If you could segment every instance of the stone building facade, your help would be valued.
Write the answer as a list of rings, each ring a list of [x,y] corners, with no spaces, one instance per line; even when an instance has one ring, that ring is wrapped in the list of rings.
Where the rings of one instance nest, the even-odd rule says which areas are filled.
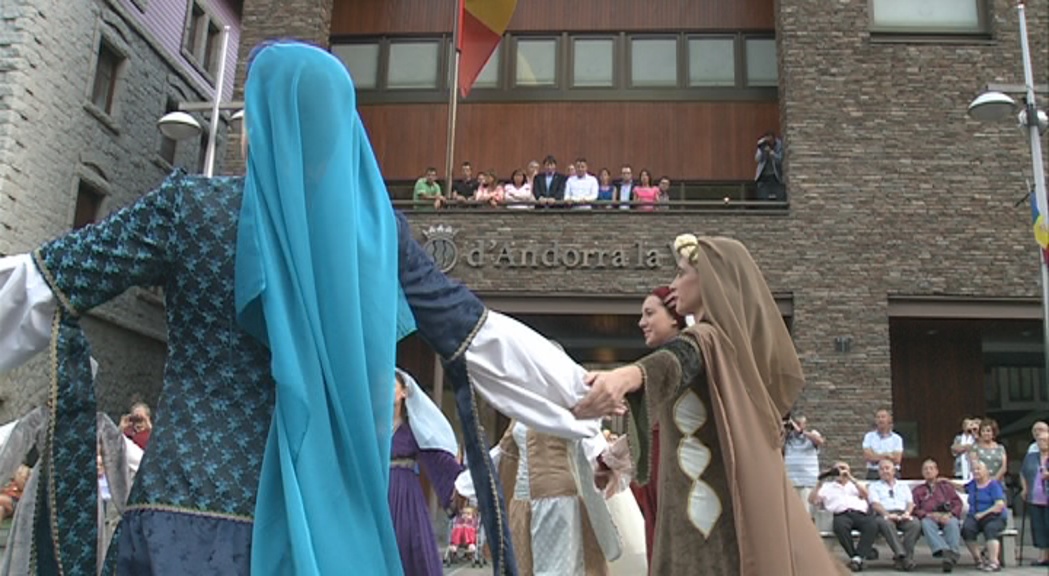
[[[13,0],[3,2],[0,77],[0,255],[23,253],[49,239],[128,204],[158,184],[176,166],[195,173],[201,169],[203,141],[166,142],[155,126],[159,118],[182,103],[211,100],[218,55],[215,39],[220,24],[232,26],[225,97],[231,94],[240,28],[239,2],[214,0]],[[153,293],[136,289],[86,315],[84,324],[100,367],[98,395],[101,408],[117,416],[135,395],[154,404],[159,394],[166,339],[162,301]],[[40,354],[26,365],[0,377],[0,420],[8,421],[42,401],[49,375],[46,354]],[[225,142],[226,121],[221,122],[219,143]]]
[[[799,406],[829,439],[823,460],[844,457],[861,466],[860,441],[878,407],[893,407],[908,439],[922,444],[908,459],[908,473],[917,474],[915,463],[926,454],[945,460],[946,447],[963,415],[984,413],[999,404],[988,398],[993,367],[983,360],[997,346],[989,335],[1002,325],[1034,340],[1023,350],[1040,350],[1040,287],[1028,207],[1014,205],[1027,190],[1031,162],[1026,139],[1012,125],[985,126],[968,119],[965,108],[987,83],[1022,83],[1017,11],[1009,0],[976,1],[983,15],[979,34],[879,32],[873,13],[877,0],[847,0],[830,4],[792,0],[742,2],[750,9],[771,11],[779,65],[779,129],[785,142],[789,208],[781,211],[699,209],[656,212],[413,212],[409,218],[420,233],[439,226],[454,228],[457,259],[451,273],[494,303],[515,311],[514,300],[589,303],[622,312],[656,284],[669,281],[674,271],[668,244],[676,233],[725,234],[748,244],[785,311],[809,382]],[[246,1],[243,46],[277,35],[324,42],[331,31],[331,1]],[[1041,1],[1026,3],[1037,83],[1045,84],[1049,64],[1049,4]],[[699,126],[685,124],[667,130],[669,146],[687,146]],[[417,126],[370,126],[373,138],[408,138]],[[1047,408],[1049,395],[1035,395],[1025,412],[1004,413],[1022,427],[1025,418]],[[411,1],[374,2],[377,23],[384,11],[407,14]],[[518,10],[532,14],[553,8],[544,0],[520,0]],[[506,245],[510,257],[537,258],[519,267],[497,257]],[[623,266],[613,265],[611,251],[623,250]],[[544,264],[543,253],[556,245],[557,257]]]

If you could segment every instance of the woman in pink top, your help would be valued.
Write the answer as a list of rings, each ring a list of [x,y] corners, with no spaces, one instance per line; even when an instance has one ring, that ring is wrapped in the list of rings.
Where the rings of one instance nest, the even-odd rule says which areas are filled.
[[[660,192],[659,188],[653,185],[651,174],[648,169],[642,169],[639,175],[639,185],[633,189],[634,201],[637,210],[646,211],[654,211],[659,198]]]
[[[504,198],[508,208],[515,209],[531,209],[535,200],[530,184],[526,180],[526,175],[521,169],[515,169],[512,174],[511,181],[505,184],[503,188],[504,194]]]
[[[494,207],[501,205],[504,201],[504,189],[498,182],[493,171],[489,171],[480,173],[478,178],[479,184],[474,196],[477,203],[482,204],[488,204]]]

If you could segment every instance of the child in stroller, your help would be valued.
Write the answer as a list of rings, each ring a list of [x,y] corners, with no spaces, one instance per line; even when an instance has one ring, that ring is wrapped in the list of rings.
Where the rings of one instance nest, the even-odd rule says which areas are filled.
[[[464,506],[456,516],[451,520],[450,541],[445,553],[444,562],[447,567],[467,558],[471,558],[472,566],[477,567],[487,565],[487,560],[483,551],[483,528],[475,505],[472,501],[470,505]]]

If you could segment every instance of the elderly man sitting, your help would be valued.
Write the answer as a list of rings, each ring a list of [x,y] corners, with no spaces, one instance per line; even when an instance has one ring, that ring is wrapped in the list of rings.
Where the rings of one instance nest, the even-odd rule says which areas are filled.
[[[924,482],[913,489],[912,494],[915,506],[913,514],[921,523],[922,531],[934,557],[942,558],[942,572],[952,572],[960,557],[961,523],[963,504],[952,482],[945,478],[940,478],[937,463],[931,459],[923,461],[922,472]]]
[[[915,545],[921,533],[921,523],[913,517],[914,501],[910,490],[907,485],[896,480],[895,462],[887,458],[880,461],[878,470],[880,479],[869,486],[869,500],[877,516],[878,528],[894,554],[896,570],[912,571],[916,565],[913,558]],[[902,546],[896,531],[903,532]]]
[[[855,572],[863,569],[864,559],[869,558],[878,530],[876,519],[870,512],[867,489],[853,477],[847,463],[838,461],[831,470],[837,472],[834,481],[825,482],[810,494],[810,503],[822,507],[833,514],[832,529],[838,541],[848,556],[850,569]],[[856,529],[860,534],[858,546],[854,546],[851,531]]]

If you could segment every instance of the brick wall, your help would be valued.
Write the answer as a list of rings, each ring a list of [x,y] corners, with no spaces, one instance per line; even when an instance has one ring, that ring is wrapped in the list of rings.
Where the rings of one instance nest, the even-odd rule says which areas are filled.
[[[0,254],[22,253],[68,230],[73,222],[78,178],[85,177],[106,192],[102,214],[128,204],[156,185],[172,170],[158,155],[161,138],[155,125],[170,94],[180,100],[202,100],[206,95],[156,48],[155,39],[139,27],[138,15],[118,1],[8,0],[2,4],[3,38],[0,53]],[[93,348],[102,365],[99,396],[108,412],[124,409],[130,396],[139,392],[155,403],[163,361],[164,323],[162,306],[135,289],[112,303],[98,309],[93,319],[85,322]],[[41,389],[47,383],[46,359],[41,355],[19,370],[0,376],[0,422],[16,416],[41,399]],[[89,103],[100,35],[126,56],[112,114],[107,117]],[[196,172],[200,143],[193,141],[179,143],[176,164]]]

